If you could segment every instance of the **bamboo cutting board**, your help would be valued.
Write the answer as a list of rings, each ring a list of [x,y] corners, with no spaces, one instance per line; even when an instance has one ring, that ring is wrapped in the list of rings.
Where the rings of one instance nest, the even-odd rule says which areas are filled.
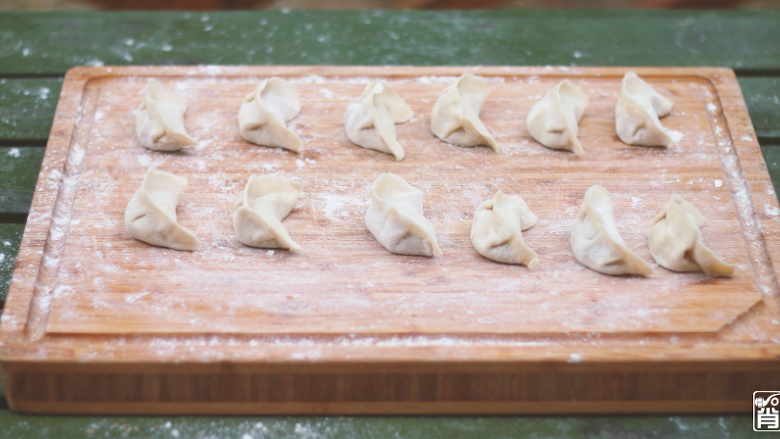
[[[14,410],[26,412],[95,413],[436,413],[732,411],[750,410],[753,391],[780,388],[780,301],[773,258],[780,256],[780,210],[734,74],[728,69],[637,68],[633,70],[676,103],[662,124],[683,137],[669,149],[628,146],[618,141],[613,116],[625,68],[417,67],[210,67],[96,67],[72,69],[66,77],[0,328],[3,387]],[[658,266],[650,277],[609,277],[584,268],[573,258],[568,235],[586,190],[597,183],[611,191],[617,225],[629,248],[651,263],[646,235],[651,221],[675,192],[697,207],[708,220],[702,231],[706,246],[739,269],[733,278],[716,278],[697,273],[675,273]],[[425,214],[434,224],[444,257],[426,258],[392,255],[373,239],[363,223],[371,183],[383,172],[394,172],[424,192]],[[302,181],[304,191],[285,224],[302,253],[244,247],[233,237],[232,210],[250,174],[281,174]],[[130,238],[124,230],[124,210],[150,165],[190,180],[177,211],[180,223],[197,234],[202,246],[194,253],[157,248]],[[493,263],[477,254],[468,238],[475,209],[498,190],[522,196],[540,221],[523,236],[541,259],[537,269]],[[242,98],[269,76],[279,76],[296,84],[304,109],[289,125],[305,143],[302,153],[251,145],[239,138],[237,116]],[[407,157],[402,161],[349,143],[343,128],[344,111],[371,79],[391,82],[416,115],[396,130]],[[441,142],[430,133],[430,111],[444,85],[466,71],[488,78],[491,90],[480,116],[502,147],[498,154],[486,147],[460,148]],[[585,157],[545,148],[530,138],[524,123],[529,110],[555,84],[568,77],[591,97],[578,132]],[[171,154],[145,150],[136,140],[134,114],[150,76],[189,103],[184,123],[199,144]]]

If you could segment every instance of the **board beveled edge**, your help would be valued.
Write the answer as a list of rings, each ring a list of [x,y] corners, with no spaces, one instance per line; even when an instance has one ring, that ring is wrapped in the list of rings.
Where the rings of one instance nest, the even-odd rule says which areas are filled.
[[[0,360],[7,362],[39,358],[44,350],[45,362],[60,359],[74,360],[89,351],[90,341],[85,344],[86,350],[67,348],[77,340],[85,340],[91,337],[66,336],[62,337],[43,336],[39,341],[31,343],[25,336],[24,332],[36,276],[43,263],[43,247],[47,239],[52,209],[46,207],[50,200],[56,199],[59,188],[58,170],[57,163],[65,163],[82,99],[89,81],[103,77],[126,74],[138,76],[195,75],[247,76],[247,70],[271,71],[265,74],[290,75],[388,75],[387,71],[400,70],[404,67],[335,67],[321,66],[193,67],[108,67],[77,67],[70,70],[66,77],[57,110],[58,122],[53,126],[31,211],[13,278],[0,333],[0,340],[5,344],[0,349]],[[628,70],[635,70],[641,75],[670,76],[696,76],[712,82],[717,91],[719,99],[724,99],[720,89],[729,84],[721,78],[730,79],[736,87],[737,101],[742,99],[733,70],[720,68],[567,68],[535,67],[415,67],[414,77],[421,74],[456,75],[469,71],[484,75],[535,74],[564,77],[600,73],[607,69],[614,76],[621,76]],[[446,361],[446,357],[463,359],[463,351],[468,350],[475,355],[469,359],[495,358],[507,353],[501,351],[522,349],[526,361],[571,361],[567,352],[583,352],[586,361],[615,360],[615,352],[602,356],[598,355],[600,348],[591,348],[585,343],[567,348],[550,358],[541,351],[549,351],[549,346],[524,345],[509,347],[481,346],[477,340],[474,346],[459,345],[454,347],[440,346],[435,349],[437,361]],[[708,348],[691,350],[683,349],[673,355],[686,360],[709,357],[713,361],[754,356],[722,356],[724,347],[732,346],[731,342],[707,343]],[[740,155],[757,152],[761,155],[745,106],[733,107],[723,104],[723,117],[747,118],[752,139],[734,150]],[[752,353],[761,352],[763,358],[775,360],[780,357],[780,347],[772,343],[752,343]],[[771,256],[780,254],[780,243],[767,243],[767,256],[773,264]],[[637,346],[624,346],[615,350],[638,354],[644,349]],[[282,349],[276,360],[289,359],[289,349]],[[326,350],[336,358],[340,357],[339,348],[333,346]],[[764,166],[763,174],[757,179],[771,183]],[[774,291],[763,291],[764,295],[777,297],[776,278]],[[670,356],[649,354],[647,360],[666,358]],[[760,212],[755,200],[751,199],[754,213]],[[394,354],[403,354],[406,348],[401,345]],[[174,343],[182,337],[167,337]],[[748,178],[748,184],[756,184],[755,179]],[[771,304],[770,311],[778,309],[776,304]],[[776,207],[778,202],[773,196],[771,202]],[[178,358],[188,354],[184,348]],[[275,361],[264,357],[264,361]]]

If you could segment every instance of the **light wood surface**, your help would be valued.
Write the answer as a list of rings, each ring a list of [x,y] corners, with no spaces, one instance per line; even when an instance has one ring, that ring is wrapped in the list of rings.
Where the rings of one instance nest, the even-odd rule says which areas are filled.
[[[670,149],[622,145],[614,132],[614,109],[625,68],[279,67],[104,67],[72,69],[66,78],[0,328],[4,384],[12,405],[22,411],[91,412],[231,412],[229,401],[257,401],[257,412],[486,412],[478,405],[497,396],[479,391],[485,379],[446,378],[448,370],[471,375],[489,370],[501,389],[515,375],[536,382],[540,370],[558,391],[536,395],[508,385],[501,395],[508,402],[495,412],[577,411],[617,383],[659,373],[671,381],[651,394],[615,390],[596,411],[702,411],[691,404],[663,405],[672,400],[707,401],[712,410],[736,410],[754,391],[778,381],[778,285],[771,256],[779,255],[777,202],[733,72],[726,69],[633,69],[676,104],[663,125],[685,136]],[[628,246],[650,263],[646,230],[673,192],[681,195],[705,214],[704,243],[727,261],[739,264],[734,279],[671,272],[653,264],[657,273],[646,278],[605,276],[578,265],[570,250],[569,231],[586,189],[598,183],[612,192],[616,222]],[[424,192],[425,214],[433,222],[444,256],[437,259],[392,255],[374,240],[363,223],[370,184],[383,172],[394,172]],[[298,179],[305,185],[298,203],[284,224],[304,250],[298,254],[244,247],[233,236],[231,214],[249,175],[278,174]],[[157,248],[131,239],[124,230],[123,212],[149,165],[190,179],[178,211],[180,223],[197,234],[202,247],[193,253]],[[538,269],[498,264],[481,257],[469,243],[470,222],[478,205],[498,190],[522,196],[540,220],[523,238],[541,257]],[[247,144],[238,135],[237,114],[243,97],[268,76],[279,76],[296,83],[304,109],[289,125],[305,143],[301,154]],[[413,120],[396,128],[406,155],[404,161],[350,144],[343,130],[343,112],[370,80],[387,80],[416,113]],[[462,148],[442,143],[429,132],[430,111],[441,89],[466,70],[490,79],[490,93],[480,116],[502,147],[498,154],[486,147]],[[591,97],[578,133],[586,156],[547,149],[530,138],[524,126],[528,111],[554,84],[568,77]],[[147,78],[154,77],[189,103],[184,125],[199,144],[176,154],[143,150],[135,137],[134,114]],[[275,369],[309,379],[327,369],[335,377],[296,385],[320,390],[341,403],[312,406],[305,395],[278,400],[286,403],[269,409],[267,392],[246,389]],[[196,394],[204,379],[221,390],[222,410],[196,398],[172,401],[176,408],[162,409],[160,377],[171,377],[182,394]],[[407,385],[387,382],[381,374],[407,372],[412,383],[431,375],[437,389],[431,403],[413,405],[422,398],[413,383],[400,398],[411,404],[388,404],[388,389]],[[76,382],[102,383],[104,407],[95,406],[95,395],[60,391]],[[580,388],[572,404],[548,404]],[[465,384],[469,389],[454,405],[448,395]],[[758,369],[769,370],[749,379],[739,377]],[[342,391],[345,382],[362,393]],[[377,409],[357,408],[369,400]],[[699,383],[685,391],[679,383]]]

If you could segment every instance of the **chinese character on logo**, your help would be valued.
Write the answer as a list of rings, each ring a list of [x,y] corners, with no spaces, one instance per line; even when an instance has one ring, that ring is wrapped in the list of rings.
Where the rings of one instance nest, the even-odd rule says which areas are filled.
[[[753,393],[753,427],[754,431],[780,431],[780,392],[776,391],[758,391]]]

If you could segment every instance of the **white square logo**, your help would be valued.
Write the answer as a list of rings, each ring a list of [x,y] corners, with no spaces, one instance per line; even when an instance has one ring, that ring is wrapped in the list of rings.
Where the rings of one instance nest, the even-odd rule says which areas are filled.
[[[753,430],[759,432],[780,432],[780,391],[757,391],[753,393]]]

